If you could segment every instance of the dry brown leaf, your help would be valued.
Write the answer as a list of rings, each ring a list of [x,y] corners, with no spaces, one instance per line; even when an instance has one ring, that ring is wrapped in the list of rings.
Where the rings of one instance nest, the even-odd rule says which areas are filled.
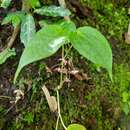
[[[61,69],[60,67],[58,68],[56,68],[52,71],[62,73],[64,74],[67,74],[67,69],[65,68]]]
[[[54,96],[50,96],[50,94],[46,86],[44,85],[42,88],[43,91],[47,100],[49,107],[51,111],[52,112],[56,112],[58,108],[56,98]]]
[[[67,75],[68,74],[72,75],[78,80],[87,80],[91,79],[90,76],[89,78],[87,74],[82,72],[82,71],[75,69],[72,62],[69,60],[63,59],[59,59],[59,61],[63,61],[64,65],[65,65],[64,68],[58,67],[57,65],[50,68],[47,67],[46,70],[48,70],[48,72],[53,73],[51,72],[56,72],[66,74]],[[72,82],[70,80],[66,80],[63,82]]]
[[[75,69],[73,70],[67,70],[66,68],[62,69],[60,68],[56,68],[52,71],[54,72],[58,72],[61,73],[62,72],[64,74],[69,74],[73,75],[76,79],[81,80],[88,80],[92,78],[88,77],[89,76],[85,73],[81,72],[80,71]]]
[[[21,90],[14,90],[14,94],[16,95],[15,99],[15,103],[16,103],[21,99],[24,97],[24,92]]]
[[[90,76],[89,78],[87,74],[82,72],[82,71],[77,70],[73,70],[69,72],[71,75],[75,76],[76,79],[81,80],[87,80],[91,79]]]
[[[44,67],[46,68],[47,73],[52,73],[52,71],[48,66]]]

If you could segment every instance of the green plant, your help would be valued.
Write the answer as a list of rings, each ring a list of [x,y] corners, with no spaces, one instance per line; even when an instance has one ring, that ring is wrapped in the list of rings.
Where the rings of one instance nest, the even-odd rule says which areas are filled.
[[[85,127],[81,126],[83,125],[75,124],[71,124],[73,125],[69,125],[67,129],[68,130],[86,130]]]
[[[6,24],[10,22],[12,22],[12,23],[14,27],[14,31],[12,36],[7,46],[7,50],[11,48],[20,28],[20,37],[21,41],[24,45],[24,49],[14,78],[14,83],[16,83],[17,78],[23,68],[27,65],[45,58],[49,57],[55,53],[62,47],[62,59],[64,59],[65,58],[64,53],[64,47],[66,44],[70,44],[83,56],[89,60],[94,63],[99,67],[101,67],[105,68],[108,72],[111,79],[112,79],[112,54],[110,46],[108,42],[104,36],[96,29],[92,27],[88,26],[87,26],[76,28],[76,25],[71,21],[69,17],[72,13],[67,9],[66,9],[64,1],[59,1],[59,2],[61,6],[41,6],[40,2],[37,0],[23,0],[22,3],[22,11],[19,11],[8,14],[3,21],[2,24]],[[64,17],[65,20],[59,21],[56,23],[48,24],[48,23],[39,30],[36,33],[36,28],[35,21],[38,20],[33,17],[33,16],[34,13],[45,16],[56,17]],[[58,105],[58,115],[59,113],[58,120],[60,118],[64,128],[67,129],[64,124],[61,117],[60,112],[59,100],[59,96],[57,96]],[[58,90],[62,87],[63,83],[63,75],[61,71],[60,80],[60,84],[57,88],[57,95],[59,95]],[[10,0],[3,0],[1,6],[5,8],[9,6]],[[68,127],[68,130],[74,129],[75,125],[72,125]],[[79,125],[76,125],[79,129],[84,130],[85,128]],[[9,58],[7,57],[12,56],[12,54],[8,55],[3,58]],[[64,67],[63,60],[61,64],[62,69]],[[0,61],[2,64],[5,60],[5,59],[2,61]]]
[[[129,69],[122,64],[118,66],[117,65],[115,70],[116,72],[114,80],[115,83],[114,83],[116,87],[119,87],[119,92],[121,100],[121,107],[123,111],[126,115],[128,115],[130,111],[130,92],[129,85],[130,81],[129,76]]]
[[[27,113],[25,113],[23,119],[23,121],[28,122],[26,123],[30,125],[32,122],[33,124],[34,117],[33,113],[29,112]]]

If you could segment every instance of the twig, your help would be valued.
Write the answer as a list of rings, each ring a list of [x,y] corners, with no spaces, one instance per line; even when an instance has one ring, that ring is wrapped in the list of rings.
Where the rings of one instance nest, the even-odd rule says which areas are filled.
[[[8,43],[7,44],[7,48],[11,48],[12,47],[14,42],[16,39],[20,29],[20,24],[16,26],[16,29],[15,27],[12,35]],[[29,10],[26,6],[26,1],[24,0],[22,2],[22,10],[25,11],[23,10],[28,11]]]
[[[4,114],[5,115],[7,115],[13,108],[16,104],[14,103],[11,107],[10,106]]]
[[[7,44],[7,48],[11,48],[14,42],[15,41],[20,29],[19,25],[17,25],[16,29],[15,27],[13,33],[8,43]]]
[[[0,96],[0,99],[4,99],[3,98],[7,99],[11,99],[11,97],[7,96],[2,96],[4,95]]]

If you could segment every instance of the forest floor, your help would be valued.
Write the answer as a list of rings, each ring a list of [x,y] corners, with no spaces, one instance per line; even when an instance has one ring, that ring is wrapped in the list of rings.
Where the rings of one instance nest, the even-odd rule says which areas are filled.
[[[125,42],[125,34],[128,28],[130,16],[130,5],[127,1],[119,2],[115,2],[111,0],[107,1],[101,0],[100,1],[96,0],[82,0],[80,4],[72,0],[69,0],[67,3],[68,8],[73,12],[72,20],[79,26],[87,25],[95,27],[102,32],[109,42],[111,46],[113,53],[113,84],[111,81],[106,71],[102,69],[97,69],[95,65],[85,59],[81,56],[74,50],[71,51],[67,57],[67,64],[66,68],[79,71],[79,73],[75,75],[68,75],[66,81],[60,91],[61,114],[66,125],[73,123],[78,123],[82,124],[89,130],[130,130],[130,114],[129,116],[130,105],[130,45]],[[59,82],[59,74],[57,70],[58,68],[59,61],[61,57],[61,50],[56,54],[48,59],[37,62],[30,65],[23,70],[19,78],[17,85],[13,85],[13,80],[17,65],[22,51],[18,44],[19,42],[18,38],[15,43],[14,47],[16,48],[17,56],[10,58],[7,62],[0,66],[0,130],[55,130],[55,128],[57,117],[56,113],[51,113],[46,100],[43,92],[41,88],[45,84],[48,89],[52,95],[56,95],[55,89]],[[7,27],[0,26],[0,51],[2,47],[2,44],[6,41],[11,34],[12,27],[9,26]],[[12,102],[15,101],[15,96],[14,91],[18,89],[22,90],[24,93],[24,97],[20,98],[22,99],[15,104]],[[1,15],[6,15],[7,11],[0,9]],[[63,130],[62,126],[63,125],[59,124],[59,130]]]

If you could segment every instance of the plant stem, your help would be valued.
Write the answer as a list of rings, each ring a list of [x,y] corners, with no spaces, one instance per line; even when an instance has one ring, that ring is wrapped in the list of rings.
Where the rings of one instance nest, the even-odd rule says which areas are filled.
[[[62,125],[64,128],[66,130],[67,128],[64,123],[61,115],[60,108],[59,93],[58,89],[57,91],[57,96],[58,108],[58,117],[60,118]]]
[[[63,85],[63,72],[62,71],[64,67],[64,61],[63,63],[64,59],[64,44],[62,47],[62,55],[61,68],[60,79],[60,83],[57,89],[57,100],[58,110],[58,114],[56,126],[56,130],[58,129],[59,118],[61,122],[61,123],[65,130],[67,129],[67,128],[64,123],[61,115],[60,108],[60,102],[59,89],[61,89]],[[61,7],[66,8],[66,5],[65,0],[58,0],[59,3]],[[64,19],[66,20],[70,20],[69,16],[65,16]]]
[[[56,126],[55,130],[58,130],[59,118],[60,120],[59,115],[58,113],[58,115],[56,125]]]
[[[59,89],[61,89],[63,85],[63,74],[61,70],[60,76],[60,83],[58,87],[57,88],[57,102],[58,110],[58,114],[56,126],[56,130],[58,129],[58,128],[59,118],[60,120],[62,125],[65,130],[67,129],[64,123],[61,115],[60,106],[60,102]],[[63,58],[64,60],[64,46],[62,46],[62,55],[61,68],[61,69],[62,71],[64,67]]]
[[[71,45],[68,49],[64,57],[65,59],[67,57],[73,46]]]
[[[62,71],[64,68],[64,62],[63,64],[64,56],[64,46],[62,46],[62,56],[61,67],[60,80],[60,84],[58,88],[59,89],[61,89],[63,85],[63,75]]]

